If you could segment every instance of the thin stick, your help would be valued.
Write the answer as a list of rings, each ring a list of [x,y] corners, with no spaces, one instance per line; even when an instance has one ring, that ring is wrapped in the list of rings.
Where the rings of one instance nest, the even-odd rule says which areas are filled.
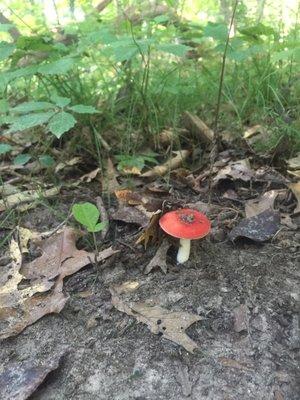
[[[230,23],[227,36],[224,50],[222,60],[222,65],[220,75],[219,88],[218,92],[216,112],[215,117],[214,124],[213,128],[214,132],[212,148],[210,155],[210,160],[209,183],[209,192],[208,203],[211,204],[212,190],[212,177],[213,167],[218,151],[218,139],[219,141],[218,132],[218,127],[220,108],[222,93],[224,80],[226,60],[227,52],[230,38],[230,34],[233,24],[238,3],[239,0],[235,0],[234,4]]]

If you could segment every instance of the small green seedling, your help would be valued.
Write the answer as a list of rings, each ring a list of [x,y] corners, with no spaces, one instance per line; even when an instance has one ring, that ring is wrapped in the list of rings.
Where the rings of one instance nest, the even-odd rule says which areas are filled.
[[[93,237],[94,244],[96,252],[96,256],[99,253],[96,240],[95,233],[103,230],[106,225],[106,222],[99,222],[100,213],[98,209],[94,204],[87,202],[83,203],[77,203],[73,205],[72,209],[72,213],[75,219],[86,228],[88,232],[92,233]]]
[[[75,219],[81,224],[87,228],[88,232],[94,233],[103,230],[106,225],[106,222],[98,222],[100,215],[98,208],[94,204],[87,202],[83,203],[77,203],[73,205],[72,209],[72,213]]]

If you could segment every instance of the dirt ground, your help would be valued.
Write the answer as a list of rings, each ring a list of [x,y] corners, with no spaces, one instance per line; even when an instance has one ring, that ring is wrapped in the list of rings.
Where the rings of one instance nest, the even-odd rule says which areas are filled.
[[[144,251],[143,246],[131,248],[128,234],[125,244],[115,239],[115,245],[122,251],[104,262],[99,272],[91,265],[65,280],[65,291],[71,297],[60,315],[48,315],[15,337],[1,343],[0,362],[4,366],[11,362],[29,361],[34,366],[44,365],[53,357],[66,352],[58,369],[51,373],[35,393],[31,396],[31,400],[109,400],[176,400],[188,398],[195,400],[247,400],[253,399],[298,400],[300,391],[299,357],[299,260],[294,249],[283,249],[278,242],[262,245],[246,243],[232,244],[228,242],[213,243],[209,240],[193,242],[191,258],[184,266],[177,266],[174,261],[175,249],[171,248],[168,254],[168,272],[165,276],[159,269],[145,276],[143,270],[154,254],[154,248]],[[143,301],[151,299],[162,307],[175,311],[185,311],[199,315],[203,319],[193,324],[186,332],[200,347],[192,355],[176,344],[150,332],[146,326],[112,307],[109,286],[130,280],[138,280],[142,284],[134,294],[134,300]],[[49,216],[43,213],[40,219],[38,210],[33,212],[35,216],[34,223],[42,231],[49,226]]]

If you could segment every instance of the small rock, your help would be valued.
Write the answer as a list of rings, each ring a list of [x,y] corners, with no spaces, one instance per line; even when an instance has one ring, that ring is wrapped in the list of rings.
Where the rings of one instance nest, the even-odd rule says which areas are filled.
[[[251,326],[255,328],[256,330],[264,332],[267,330],[267,323],[265,315],[259,315],[253,319],[251,323]]]
[[[233,310],[234,318],[234,331],[239,333],[244,331],[248,331],[248,313],[249,309],[248,308],[245,304],[242,304]]]
[[[91,319],[90,317],[86,323],[86,328],[89,329],[95,328],[98,324],[97,319],[96,321],[95,317],[91,317]]]

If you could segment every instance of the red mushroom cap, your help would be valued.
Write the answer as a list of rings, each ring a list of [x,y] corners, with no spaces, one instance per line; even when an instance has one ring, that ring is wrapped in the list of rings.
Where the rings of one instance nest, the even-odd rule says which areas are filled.
[[[159,223],[161,228],[168,234],[174,237],[182,239],[198,239],[203,237],[207,235],[211,228],[211,224],[209,220],[205,215],[200,212],[196,210],[190,209],[180,209],[178,210],[169,212],[165,214],[160,218]]]

